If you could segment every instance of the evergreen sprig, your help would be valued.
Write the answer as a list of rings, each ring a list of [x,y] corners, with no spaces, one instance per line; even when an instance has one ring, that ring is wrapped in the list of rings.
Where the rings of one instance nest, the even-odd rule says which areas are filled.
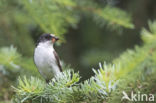
[[[84,81],[85,82],[79,82],[80,78],[79,74],[78,73],[74,73],[72,70],[68,70],[61,73],[54,78],[53,78],[49,84],[44,84],[46,83],[41,80],[35,79],[30,79],[24,78],[23,80],[19,79],[19,83],[15,90],[16,94],[14,101],[17,103],[25,102],[32,103],[30,102],[36,103],[40,102],[45,103],[80,103],[84,102],[91,103],[100,103],[105,102],[112,103],[121,102],[122,95],[122,91],[126,91],[128,94],[132,91],[136,91],[134,92],[141,91],[147,93],[153,93],[153,88],[150,86],[155,84],[155,78],[154,74],[156,73],[156,64],[155,66],[156,61],[155,56],[156,58],[156,51],[155,46],[156,48],[155,35],[155,28],[156,22],[149,24],[152,31],[148,35],[152,35],[152,39],[150,38],[146,38],[145,42],[144,46],[140,47],[136,46],[134,50],[129,50],[121,55],[118,59],[113,60],[113,65],[104,63],[103,66],[100,62],[99,65],[99,70],[92,69],[94,70],[95,76],[93,76],[89,79]],[[143,31],[144,36],[142,37],[147,36],[146,32]],[[38,91],[37,88],[40,92],[39,93],[32,91],[34,90]],[[24,88],[28,88],[29,91],[26,91]],[[150,43],[146,41],[150,41],[147,39],[151,39]],[[149,81],[150,85],[146,85]],[[41,85],[42,86],[38,88],[39,85]],[[34,93],[36,93],[32,96],[30,96]],[[32,87],[35,88],[35,89],[32,89]]]
[[[79,1],[81,0],[43,0],[22,0],[21,2],[24,6],[25,8],[35,21],[45,32],[54,33],[58,36],[63,40],[63,35],[68,31],[66,30],[70,27],[74,27],[75,28],[80,19],[81,19],[82,15],[86,15],[86,17],[92,15],[95,21],[96,22],[102,24],[107,24],[112,28],[110,29],[115,28],[113,29],[120,27],[130,28],[134,28],[134,25],[132,24],[130,15],[125,12],[122,10],[111,6],[107,6],[103,8],[102,8],[92,0],[91,1],[85,0]]]
[[[16,75],[18,76],[17,74],[21,75],[26,74],[34,75],[38,76],[37,75],[39,76],[39,74],[35,67],[35,66],[32,59],[24,58],[22,57],[20,53],[18,53],[16,48],[13,46],[9,46],[11,47],[2,47],[0,50],[0,70],[2,71],[3,75],[8,75],[8,77],[11,73],[15,73],[15,77],[16,79]],[[23,62],[24,61],[26,62]],[[31,74],[30,73],[31,71]]]

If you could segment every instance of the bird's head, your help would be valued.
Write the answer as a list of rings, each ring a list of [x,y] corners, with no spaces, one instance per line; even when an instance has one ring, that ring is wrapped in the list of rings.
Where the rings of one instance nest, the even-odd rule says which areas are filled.
[[[55,42],[59,40],[60,39],[53,34],[42,34],[39,38],[37,42],[37,46],[40,42],[41,43],[54,44]]]

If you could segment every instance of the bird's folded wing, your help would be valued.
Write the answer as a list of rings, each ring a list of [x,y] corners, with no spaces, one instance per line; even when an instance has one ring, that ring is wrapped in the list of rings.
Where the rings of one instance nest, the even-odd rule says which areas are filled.
[[[56,59],[56,62],[61,72],[62,72],[62,67],[61,67],[58,54],[54,51],[53,52]]]

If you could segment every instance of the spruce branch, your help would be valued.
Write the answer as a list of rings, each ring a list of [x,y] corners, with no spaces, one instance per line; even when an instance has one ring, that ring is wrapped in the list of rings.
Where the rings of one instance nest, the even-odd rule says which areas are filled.
[[[54,33],[63,40],[63,35],[68,31],[66,30],[70,27],[76,27],[78,23],[81,18],[81,14],[88,16],[89,16],[93,17],[94,21],[102,26],[107,23],[110,28],[111,29],[115,29],[123,27],[133,29],[134,27],[134,25],[132,24],[130,15],[128,14],[122,10],[108,5],[103,8],[102,9],[99,5],[92,1],[86,1],[88,0],[83,1],[75,0],[65,0],[67,1],[59,0],[43,0],[45,1],[39,0],[38,1],[32,0],[24,0],[20,2],[22,3],[29,14],[35,21],[45,32]],[[85,14],[90,14],[88,15]]]
[[[41,80],[35,79],[28,79],[24,77],[24,79],[19,79],[19,83],[17,87],[14,89],[16,93],[16,95],[14,99],[15,102],[26,102],[30,103],[32,102],[36,103],[40,102],[45,103],[80,103],[84,102],[89,103],[101,103],[105,102],[112,103],[116,103],[117,101],[121,101],[122,94],[122,90],[129,94],[133,89],[136,93],[138,91],[149,92],[147,93],[153,92],[153,87],[149,86],[152,85],[155,85],[155,77],[156,69],[155,71],[156,65],[155,66],[156,58],[155,60],[156,54],[155,56],[156,52],[155,32],[151,31],[150,30],[153,39],[149,38],[146,38],[147,41],[151,40],[150,43],[145,41],[144,45],[141,47],[136,46],[134,50],[129,50],[122,54],[119,58],[114,60],[112,64],[107,64],[104,62],[103,64],[99,63],[99,69],[97,70],[93,69],[95,76],[93,76],[89,79],[84,81],[85,82],[80,82],[80,77],[78,73],[75,73],[71,70],[67,70],[53,78],[49,84],[44,84],[46,83]],[[151,23],[153,24],[149,24],[152,28],[155,27],[156,23]],[[148,86],[148,81],[151,84],[149,85]]]
[[[142,29],[141,34],[142,40],[146,43],[150,43],[154,41],[156,41],[156,21],[151,22],[151,21],[148,22],[149,28],[149,30],[148,30],[144,28]]]

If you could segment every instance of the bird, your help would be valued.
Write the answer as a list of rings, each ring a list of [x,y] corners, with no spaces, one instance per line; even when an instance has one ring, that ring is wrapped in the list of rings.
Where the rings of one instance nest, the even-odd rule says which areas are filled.
[[[34,51],[34,61],[38,70],[43,77],[46,81],[48,84],[49,82],[52,78],[56,76],[62,72],[62,68],[61,66],[59,57],[57,53],[54,48],[54,46],[55,42],[59,40],[60,39],[53,34],[47,33],[43,34],[42,34],[37,41],[35,50]]]

